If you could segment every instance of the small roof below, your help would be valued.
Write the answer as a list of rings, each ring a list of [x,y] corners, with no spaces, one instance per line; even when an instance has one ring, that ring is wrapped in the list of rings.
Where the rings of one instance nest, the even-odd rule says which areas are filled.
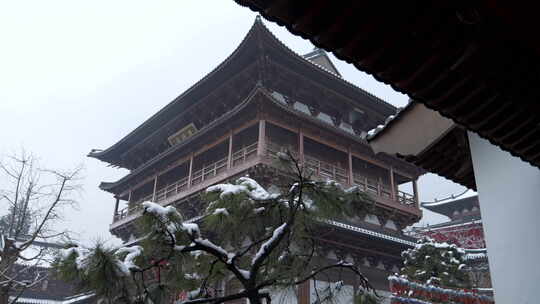
[[[449,217],[453,217],[454,212],[458,212],[461,213],[464,209],[471,211],[474,207],[479,208],[479,203],[478,196],[477,195],[473,196],[455,200],[450,200],[435,202],[422,202],[421,206],[429,210],[439,214],[445,215]]]

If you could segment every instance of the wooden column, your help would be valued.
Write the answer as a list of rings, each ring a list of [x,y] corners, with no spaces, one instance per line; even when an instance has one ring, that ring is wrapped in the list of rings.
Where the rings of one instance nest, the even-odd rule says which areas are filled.
[[[188,181],[188,188],[190,188],[191,187],[192,179],[193,161],[193,153],[191,153],[189,162],[189,166]]]
[[[228,156],[227,169],[230,169],[233,165],[232,155],[233,151],[233,131],[231,130],[229,135],[229,139]]]
[[[118,214],[119,200],[119,198],[117,197],[115,197],[116,199],[114,212],[113,217],[113,222],[114,222]]]
[[[417,183],[417,179],[414,179],[413,182],[413,191],[414,195],[415,205],[416,206],[418,207],[419,199],[418,194]]]
[[[304,135],[302,129],[299,129],[299,134],[298,138],[299,142],[298,144],[299,150],[299,161],[301,165],[304,165],[305,158],[304,149]]]
[[[310,280],[307,281],[299,285],[298,286],[298,304],[310,304]]]
[[[393,167],[391,166],[389,171],[390,177],[391,196],[391,197],[394,201],[396,198],[396,192],[395,185],[394,174]]]
[[[156,192],[157,188],[158,176],[156,175],[154,179],[153,191],[152,200],[154,203],[156,200]]]
[[[358,276],[355,275],[353,281],[353,296],[354,296],[358,295],[359,289],[359,283]],[[356,261],[354,261],[354,264],[356,264]]]
[[[265,120],[260,120],[259,123],[259,132],[258,137],[259,135],[258,142],[257,151],[257,155],[261,157],[265,155],[266,143],[266,139],[265,124]]]
[[[353,167],[352,156],[351,149],[352,148],[348,147],[348,174],[349,184],[352,185],[354,184]]]

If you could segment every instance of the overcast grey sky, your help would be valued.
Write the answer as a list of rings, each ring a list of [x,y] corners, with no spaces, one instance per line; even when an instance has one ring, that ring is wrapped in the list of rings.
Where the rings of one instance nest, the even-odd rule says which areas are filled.
[[[120,139],[214,68],[236,48],[253,23],[256,14],[230,0],[209,1],[75,1],[36,0],[32,1],[0,1],[0,155],[6,155],[23,147],[39,156],[43,164],[52,168],[70,168],[82,163],[85,167],[84,190],[79,200],[79,210],[66,211],[66,227],[79,233],[80,240],[86,241],[100,237],[106,239],[110,237],[108,227],[112,219],[114,201],[113,196],[98,189],[99,181],[113,181],[126,174],[125,170],[109,168],[106,164],[84,156],[93,148],[105,149]],[[397,106],[405,105],[407,97],[396,92],[346,63],[331,57],[344,78],[360,87]],[[463,188],[439,177],[430,174],[421,178],[419,186],[421,200],[430,200],[461,192]],[[266,24],[279,39],[299,54],[308,53],[313,47],[309,42],[291,34],[285,29],[265,20]],[[445,218],[425,212],[427,216],[422,222],[439,222]],[[0,211],[5,208],[5,202],[0,202]]]

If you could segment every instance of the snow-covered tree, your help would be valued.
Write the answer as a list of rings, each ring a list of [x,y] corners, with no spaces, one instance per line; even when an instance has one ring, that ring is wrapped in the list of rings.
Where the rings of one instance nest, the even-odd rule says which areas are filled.
[[[453,244],[443,243],[439,243],[429,238],[422,238],[417,243],[415,247],[407,250],[402,253],[404,260],[404,266],[401,270],[401,275],[405,275],[410,280],[425,284],[429,284],[457,288],[470,288],[471,284],[467,273],[464,268],[465,266],[465,251]]]
[[[248,299],[252,304],[271,303],[270,290],[292,288],[317,277],[329,273],[356,276],[361,287],[359,293],[372,290],[368,282],[355,265],[343,261],[331,262],[324,258],[316,239],[317,233],[324,225],[325,219],[353,216],[370,205],[366,196],[355,188],[345,190],[334,181],[315,181],[290,154],[280,153],[279,159],[283,169],[280,179],[283,183],[281,190],[271,193],[250,177],[241,177],[231,183],[219,184],[209,187],[203,198],[208,204],[202,215],[195,219],[187,219],[173,206],[163,206],[150,202],[143,202],[144,212],[139,224],[144,236],[139,245],[114,249],[99,245],[93,248],[72,247],[66,250],[56,263],[56,267],[63,278],[78,283],[83,290],[92,291],[112,303],[161,303],[179,295],[187,304],[206,303],[220,303],[231,300]],[[320,303],[332,300],[321,292]]]
[[[38,284],[45,279],[47,274],[37,271],[33,271],[29,269],[47,262],[47,249],[40,245],[57,240],[66,236],[65,231],[59,231],[56,226],[61,219],[62,209],[73,204],[73,194],[79,189],[77,184],[79,169],[63,172],[41,168],[34,157],[23,151],[17,155],[7,156],[0,164],[0,207],[0,212],[7,212],[0,217],[0,304],[15,303],[24,291]],[[35,273],[29,280],[28,273]]]

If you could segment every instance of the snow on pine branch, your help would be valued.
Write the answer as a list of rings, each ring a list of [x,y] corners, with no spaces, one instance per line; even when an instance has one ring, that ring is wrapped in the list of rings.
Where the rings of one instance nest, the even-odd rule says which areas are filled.
[[[68,259],[70,256],[74,255],[76,256],[75,261],[77,269],[80,270],[84,269],[86,266],[87,255],[89,254],[88,250],[86,250],[78,246],[74,246],[69,248],[60,250],[60,255],[63,261],[64,260]]]
[[[251,198],[255,200],[268,200],[277,198],[280,194],[272,194],[267,191],[254,180],[248,177],[242,177],[236,180],[237,184],[219,184],[212,186],[208,187],[206,190],[207,193],[214,192],[220,192],[220,198],[224,198],[233,195],[241,193],[245,193]]]
[[[168,216],[172,215],[181,218],[180,214],[174,206],[168,206],[164,207],[156,203],[147,201],[142,203],[145,212],[152,214],[162,220],[166,220]],[[192,237],[198,237],[200,234],[200,230],[199,226],[195,223],[186,222],[182,223],[179,226],[173,222],[167,225],[167,229],[172,233],[176,232],[178,228],[179,229],[186,232]]]
[[[212,214],[215,215],[221,215],[228,216],[229,214],[228,210],[225,208],[216,208]]]
[[[171,215],[176,215],[180,216],[176,209],[172,206],[170,206],[164,207],[156,203],[148,201],[142,203],[142,205],[146,213],[147,212],[153,214],[163,219]]]
[[[205,247],[217,252],[222,256],[227,258],[227,262],[232,260],[233,259],[229,258],[235,255],[228,252],[223,248],[215,244],[209,240],[207,239],[198,238],[193,240],[194,243],[201,246]]]
[[[431,246],[438,249],[445,249],[449,250],[454,249],[461,254],[466,254],[465,249],[461,248],[454,244],[449,244],[445,242],[440,243],[430,238],[426,238],[427,242],[420,242],[415,245],[415,250],[419,250],[426,246]]]
[[[262,257],[264,255],[265,255],[269,247],[275,242],[276,242],[279,237],[285,233],[285,229],[288,223],[283,223],[283,224],[276,228],[273,232],[272,237],[263,243],[252,260],[252,265],[256,264]]]
[[[116,253],[119,254],[127,253],[126,257],[125,257],[123,262],[119,261],[118,265],[122,272],[128,275],[129,275],[131,270],[137,270],[141,269],[134,263],[135,258],[136,258],[141,255],[143,250],[141,246],[132,246],[130,247],[123,247],[119,249]]]

